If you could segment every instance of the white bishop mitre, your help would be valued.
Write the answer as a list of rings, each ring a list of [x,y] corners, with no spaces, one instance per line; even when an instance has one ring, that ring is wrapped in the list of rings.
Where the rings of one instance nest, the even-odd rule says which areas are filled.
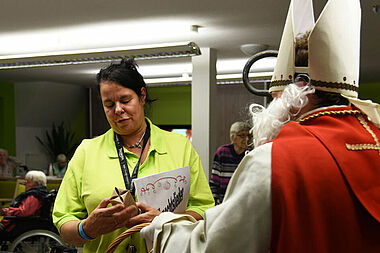
[[[281,41],[277,62],[271,84],[270,91],[280,91],[284,89],[287,84],[293,82],[295,73],[307,73],[312,81],[313,86],[320,90],[338,93],[352,97],[358,97],[359,77],[360,47],[360,35],[361,9],[359,0],[329,0],[315,23],[314,18],[314,13],[312,0],[292,0],[289,9]],[[296,37],[310,31],[308,41],[309,45],[308,52],[309,52],[308,67],[295,67],[295,45]]]
[[[359,86],[360,56],[360,39],[361,17],[361,8],[359,0],[329,0],[315,23],[312,0],[292,0],[289,9],[281,40],[277,61],[270,85],[269,92],[277,91],[281,91],[289,84],[294,82],[295,74],[304,73],[308,74],[312,85],[319,90],[338,93],[345,97],[353,104],[367,114],[377,127],[380,127],[380,105],[376,104],[369,100],[365,101],[357,99]],[[308,67],[295,67],[295,44],[297,36],[304,34],[310,30],[308,41]]]

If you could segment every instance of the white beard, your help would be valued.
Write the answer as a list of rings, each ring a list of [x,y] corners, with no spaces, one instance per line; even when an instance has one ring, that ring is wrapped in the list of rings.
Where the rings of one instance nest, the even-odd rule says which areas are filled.
[[[296,120],[302,108],[308,103],[308,99],[307,95],[315,92],[314,88],[308,85],[300,87],[293,83],[290,84],[284,89],[280,98],[275,98],[266,109],[264,106],[257,104],[252,104],[249,106],[249,110],[252,117],[253,128],[251,130],[253,137],[253,141],[254,147],[256,147],[274,139],[285,124],[290,121]]]

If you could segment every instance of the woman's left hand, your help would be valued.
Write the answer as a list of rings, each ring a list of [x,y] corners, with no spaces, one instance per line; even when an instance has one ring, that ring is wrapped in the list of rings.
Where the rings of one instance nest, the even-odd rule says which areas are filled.
[[[161,214],[161,212],[154,208],[144,204],[140,202],[137,202],[136,204],[139,209],[140,211],[141,209],[141,214],[140,214],[129,219],[128,226],[129,227],[135,226],[135,225],[143,223],[148,223],[152,221],[155,217]]]

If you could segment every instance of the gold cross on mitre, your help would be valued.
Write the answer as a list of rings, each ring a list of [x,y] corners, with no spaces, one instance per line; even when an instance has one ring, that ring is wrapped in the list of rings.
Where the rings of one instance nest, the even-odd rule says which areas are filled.
[[[375,141],[376,143],[376,145],[372,144],[347,144],[346,142],[346,146],[348,150],[358,151],[365,150],[378,150],[379,152],[379,157],[380,155],[380,143],[377,137],[374,132],[370,128],[362,115],[359,115],[358,118],[360,122],[363,126],[371,135]]]

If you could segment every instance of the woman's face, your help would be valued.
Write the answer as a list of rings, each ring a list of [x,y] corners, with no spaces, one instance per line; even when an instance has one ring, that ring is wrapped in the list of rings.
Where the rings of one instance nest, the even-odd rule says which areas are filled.
[[[6,152],[2,151],[0,151],[0,164],[2,165],[6,165],[7,163],[7,157]]]
[[[100,82],[100,91],[102,102],[106,117],[113,130],[117,133],[121,135],[127,135],[132,134],[140,128],[142,127],[144,120],[144,106],[145,102],[146,92],[145,87],[141,88],[141,97],[139,98],[137,94],[131,89],[122,86],[117,83],[110,81]]]
[[[38,186],[38,184],[34,183],[32,179],[31,178],[27,178],[24,182],[25,187],[25,191],[27,191],[32,188]]]
[[[249,142],[250,136],[249,131],[241,131],[237,133],[236,136],[233,141],[234,146],[235,146],[239,149],[243,150],[247,149],[248,145],[248,140]]]

